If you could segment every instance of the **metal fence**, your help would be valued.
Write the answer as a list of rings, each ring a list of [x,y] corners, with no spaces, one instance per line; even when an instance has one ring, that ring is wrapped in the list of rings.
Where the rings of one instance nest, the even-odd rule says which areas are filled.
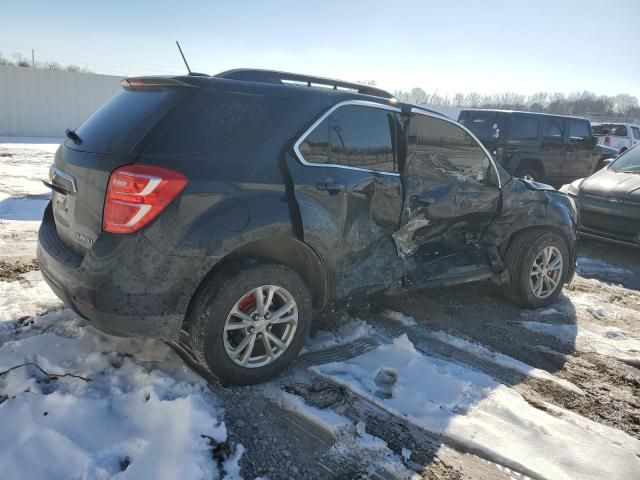
[[[120,90],[119,83],[122,77],[10,66],[0,66],[0,136],[49,137],[63,138],[65,128],[76,128],[103,103]]]

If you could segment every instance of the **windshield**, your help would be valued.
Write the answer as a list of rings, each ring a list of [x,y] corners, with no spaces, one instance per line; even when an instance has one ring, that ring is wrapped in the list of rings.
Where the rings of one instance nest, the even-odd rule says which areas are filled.
[[[621,155],[613,162],[609,168],[613,171],[618,172],[636,173],[640,173],[640,150],[636,145],[635,147],[627,151]]]
[[[462,111],[458,121],[471,131],[479,139],[484,141],[497,139],[500,135],[500,128],[497,122],[497,114],[493,112]]]

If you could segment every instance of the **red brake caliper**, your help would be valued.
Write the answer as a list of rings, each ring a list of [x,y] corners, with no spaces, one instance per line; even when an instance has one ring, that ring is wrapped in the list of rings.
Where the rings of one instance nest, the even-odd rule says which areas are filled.
[[[246,313],[250,313],[255,308],[256,304],[256,299],[255,294],[252,293],[244,297],[240,302],[238,306],[238,308],[241,312]]]

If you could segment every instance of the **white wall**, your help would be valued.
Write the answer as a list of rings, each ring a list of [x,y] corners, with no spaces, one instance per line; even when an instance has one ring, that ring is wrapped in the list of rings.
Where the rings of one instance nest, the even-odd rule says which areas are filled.
[[[65,128],[76,128],[101,105],[121,89],[119,84],[121,77],[113,76],[8,66],[0,66],[0,136],[49,137],[63,138]]]

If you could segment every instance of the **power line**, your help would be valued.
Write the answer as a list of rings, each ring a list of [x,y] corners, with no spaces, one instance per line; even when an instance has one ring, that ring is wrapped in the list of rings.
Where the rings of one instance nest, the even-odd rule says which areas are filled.
[[[131,61],[123,61],[123,59],[110,58],[93,56],[70,53],[55,52],[47,50],[36,49],[35,52],[40,59],[41,53],[48,54],[47,56],[54,55],[58,60],[53,60],[49,57],[51,61],[61,61],[59,57],[64,57],[68,62],[70,58],[72,59],[84,59],[84,61],[72,60],[77,63],[89,63],[93,65],[112,66],[120,67],[125,66],[130,69],[135,70],[141,70],[138,66],[153,67],[153,70],[159,72],[169,69],[177,71],[184,71],[179,65],[171,65],[159,64]],[[14,46],[0,45],[0,48],[18,50],[17,52],[12,52],[22,54],[29,49]]]

